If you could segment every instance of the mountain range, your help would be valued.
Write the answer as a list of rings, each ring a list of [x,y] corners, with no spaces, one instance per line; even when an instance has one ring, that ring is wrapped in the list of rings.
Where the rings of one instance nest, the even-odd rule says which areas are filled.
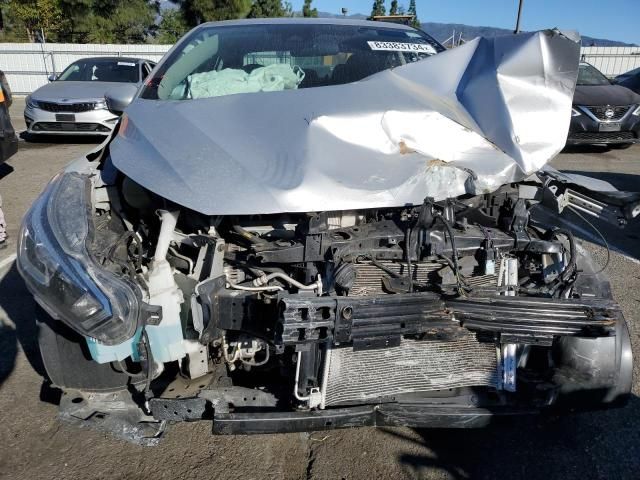
[[[513,33],[512,30],[500,28],[484,26],[471,26],[462,24],[429,22],[425,22],[421,24],[422,29],[439,41],[443,42],[452,36],[453,32],[456,31],[456,38],[462,32],[462,39],[469,40],[478,36],[491,37]],[[582,35],[582,46],[634,46],[636,45],[613,40],[596,38],[588,36]],[[343,16],[327,12],[319,12],[319,17],[326,18],[336,18]],[[360,14],[347,15],[347,18],[358,19],[364,19],[368,18],[366,15]]]
[[[437,40],[443,42],[451,37],[455,30],[457,39],[462,32],[462,38],[466,40],[472,39],[478,36],[491,37],[508,34],[512,34],[512,30],[501,28],[482,26],[474,26],[452,23],[425,22],[421,24],[423,30],[427,32]],[[596,38],[584,35],[582,35],[582,42],[583,46],[636,46],[636,45],[613,40]],[[176,4],[169,0],[160,0],[160,10],[177,8]],[[344,15],[335,14],[328,12],[318,12],[318,16],[322,18],[342,18]],[[362,14],[353,14],[345,17],[352,19],[367,19],[369,16]],[[296,12],[297,16],[301,12]]]

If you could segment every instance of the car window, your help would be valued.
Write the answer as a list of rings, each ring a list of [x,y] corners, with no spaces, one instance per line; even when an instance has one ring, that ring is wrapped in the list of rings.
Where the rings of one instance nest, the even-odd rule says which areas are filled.
[[[421,31],[386,27],[321,24],[259,24],[238,26],[205,27],[195,31],[182,41],[178,47],[160,67],[141,93],[141,98],[156,99],[193,99],[243,93],[251,93],[330,86],[354,82],[386,69],[418,61],[445,49],[432,38]]]
[[[146,62],[142,64],[142,76],[141,80],[144,80],[149,74],[153,68]]]
[[[610,85],[611,83],[604,74],[603,74],[594,67],[590,65],[586,64],[580,64],[579,69],[577,84],[585,86],[593,86]]]
[[[133,61],[109,59],[84,59],[73,63],[63,71],[61,75],[58,77],[58,81],[98,81],[115,82],[134,83],[138,82],[139,75],[137,63]]]

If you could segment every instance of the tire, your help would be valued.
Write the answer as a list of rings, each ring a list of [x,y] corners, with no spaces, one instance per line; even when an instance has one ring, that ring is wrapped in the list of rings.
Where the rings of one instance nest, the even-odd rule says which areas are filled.
[[[36,309],[36,323],[38,327],[38,341],[42,358],[46,372],[53,385],[63,389],[72,389],[97,392],[105,392],[121,390],[127,387],[131,379],[127,374],[117,371],[109,364],[99,364],[92,360],[84,338],[61,322],[50,317],[39,305]]]

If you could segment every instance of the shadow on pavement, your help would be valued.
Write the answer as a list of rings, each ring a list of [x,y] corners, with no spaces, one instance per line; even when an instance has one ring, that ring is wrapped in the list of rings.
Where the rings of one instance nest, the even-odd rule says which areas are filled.
[[[0,280],[0,292],[4,292],[0,298],[0,308],[6,313],[7,319],[0,324],[0,387],[14,369],[19,344],[20,345],[32,367],[39,375],[46,378],[46,374],[38,346],[38,328],[35,321],[35,303],[18,272],[14,263]],[[14,324],[16,329],[7,324],[6,320]]]
[[[14,168],[6,163],[2,163],[1,165],[0,163],[0,179],[1,179],[7,176],[13,172]]]
[[[463,479],[488,478],[544,479],[601,478],[636,479],[640,470],[640,431],[637,427],[640,416],[640,398],[633,396],[625,408],[563,416],[526,417],[503,419],[484,429],[437,429],[415,430],[420,435],[418,439],[395,429],[384,429],[385,433],[411,443],[411,451],[400,455],[398,459],[408,478],[424,478],[435,470],[446,473],[445,478]]]
[[[34,143],[57,144],[98,144],[103,142],[106,136],[100,135],[56,135],[38,134],[36,135],[21,131],[20,136],[25,142]]]

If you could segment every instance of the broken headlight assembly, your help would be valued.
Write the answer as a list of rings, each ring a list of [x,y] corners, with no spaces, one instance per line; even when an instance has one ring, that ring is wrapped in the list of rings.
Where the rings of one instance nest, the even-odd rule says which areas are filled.
[[[26,215],[20,233],[17,264],[20,272],[39,304],[53,317],[63,321],[80,333],[107,345],[119,344],[132,336],[137,328],[138,312],[138,298],[133,286],[116,275],[97,266],[89,256],[85,244],[90,238],[92,229],[89,209],[90,186],[88,177],[74,173],[65,173],[54,178]]]

